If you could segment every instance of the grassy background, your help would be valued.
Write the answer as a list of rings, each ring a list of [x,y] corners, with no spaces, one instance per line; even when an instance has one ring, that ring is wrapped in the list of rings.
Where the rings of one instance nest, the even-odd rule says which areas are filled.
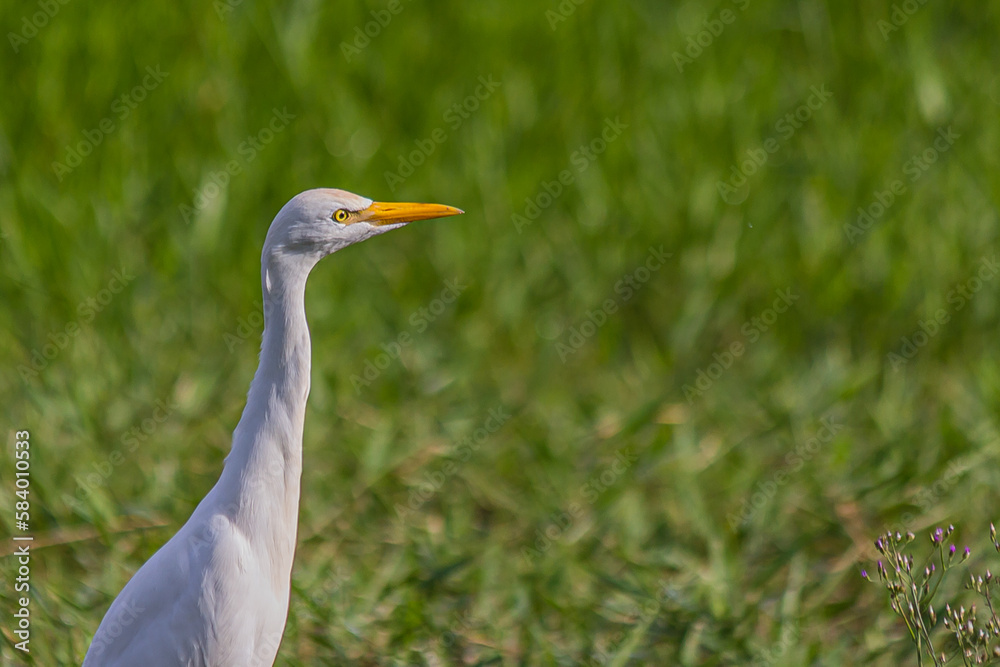
[[[259,253],[267,226],[284,201],[305,188],[334,185],[380,199],[439,201],[466,209],[462,218],[419,224],[339,253],[314,271],[307,296],[314,354],[294,591],[278,665],[909,664],[913,654],[880,592],[857,575],[871,556],[870,538],[889,525],[919,531],[953,521],[979,561],[1000,484],[998,280],[991,274],[959,309],[955,295],[998,250],[1000,146],[1000,8],[990,3],[928,3],[885,38],[878,25],[892,13],[891,2],[583,2],[552,28],[557,2],[410,2],[357,54],[341,48],[385,3],[253,2],[130,6],[69,0],[26,43],[9,44],[40,6],[5,2],[0,161],[0,402],[5,432],[1,498],[12,508],[14,430],[30,429],[32,446],[32,654],[15,653],[7,614],[0,643],[3,664],[78,664],[109,603],[136,569],[177,529],[217,479],[254,370],[259,341]],[[773,136],[779,146],[726,204],[716,184]],[[394,192],[384,176],[439,127],[447,138]],[[866,232],[850,240],[844,228],[898,178],[907,187]],[[517,229],[511,219],[567,168],[575,179],[532,223]],[[581,173],[572,155],[617,117],[628,127]],[[627,299],[614,287],[660,246],[673,256]],[[351,383],[403,331],[413,342],[366,387]],[[959,136],[914,182],[905,169],[948,126]],[[680,69],[674,56],[725,9],[732,20]],[[833,94],[787,137],[775,125],[807,101],[813,85]],[[482,76],[501,85],[456,127],[445,113],[475,91]],[[468,287],[422,331],[415,323],[451,279]],[[512,417],[463,461],[460,447],[498,408]],[[906,364],[891,359],[941,309],[948,318]],[[242,142],[266,128],[277,108],[295,116],[251,157]],[[130,108],[115,102],[142,83],[149,66],[168,74]],[[570,337],[609,298],[618,308],[583,341]],[[101,138],[68,174],[54,167],[87,137]],[[736,342],[745,346],[727,370],[710,365]],[[776,289],[799,298],[772,320]],[[221,189],[211,187],[231,160],[240,168]],[[15,532],[12,509],[0,512],[4,532]],[[17,564],[7,555],[0,566],[9,583]],[[15,594],[4,584],[0,604],[13,610]]]

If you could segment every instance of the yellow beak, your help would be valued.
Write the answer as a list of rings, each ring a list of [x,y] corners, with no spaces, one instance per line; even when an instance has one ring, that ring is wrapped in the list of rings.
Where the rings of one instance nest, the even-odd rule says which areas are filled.
[[[395,203],[375,202],[367,208],[359,212],[357,221],[365,221],[377,226],[399,223],[404,223],[463,214],[462,210],[447,205],[420,203]]]

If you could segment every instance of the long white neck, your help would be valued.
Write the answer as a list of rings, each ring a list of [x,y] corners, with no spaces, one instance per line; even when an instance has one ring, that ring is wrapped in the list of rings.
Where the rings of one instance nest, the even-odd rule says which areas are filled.
[[[259,554],[271,560],[276,577],[275,587],[287,589],[295,549],[302,466],[302,443],[305,409],[310,386],[311,347],[304,306],[305,282],[312,265],[286,256],[264,257],[262,272],[264,315],[265,324],[259,365],[249,390],[246,407],[234,432],[232,448],[217,487],[232,519]]]

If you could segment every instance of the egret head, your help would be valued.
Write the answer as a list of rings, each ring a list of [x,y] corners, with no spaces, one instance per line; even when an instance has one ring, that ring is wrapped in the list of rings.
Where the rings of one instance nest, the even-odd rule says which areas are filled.
[[[312,189],[296,195],[281,209],[270,226],[264,245],[264,259],[295,258],[314,263],[323,257],[347,246],[415,221],[461,214],[461,210],[446,205],[411,203],[381,203],[346,191],[335,189]]]

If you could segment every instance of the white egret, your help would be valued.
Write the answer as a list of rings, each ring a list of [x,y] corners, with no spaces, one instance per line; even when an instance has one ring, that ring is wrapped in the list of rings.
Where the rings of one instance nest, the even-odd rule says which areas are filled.
[[[262,251],[262,285],[265,323],[259,363],[220,478],[179,531],[139,569],[112,604],[97,631],[85,659],[84,667],[253,667],[273,665],[286,621],[296,537],[302,463],[302,438],[306,402],[310,386],[311,346],[304,305],[305,285],[309,272],[323,257],[355,243],[414,221],[461,214],[459,209],[438,204],[381,203],[338,189],[317,189],[300,193],[286,204],[271,223]]]

